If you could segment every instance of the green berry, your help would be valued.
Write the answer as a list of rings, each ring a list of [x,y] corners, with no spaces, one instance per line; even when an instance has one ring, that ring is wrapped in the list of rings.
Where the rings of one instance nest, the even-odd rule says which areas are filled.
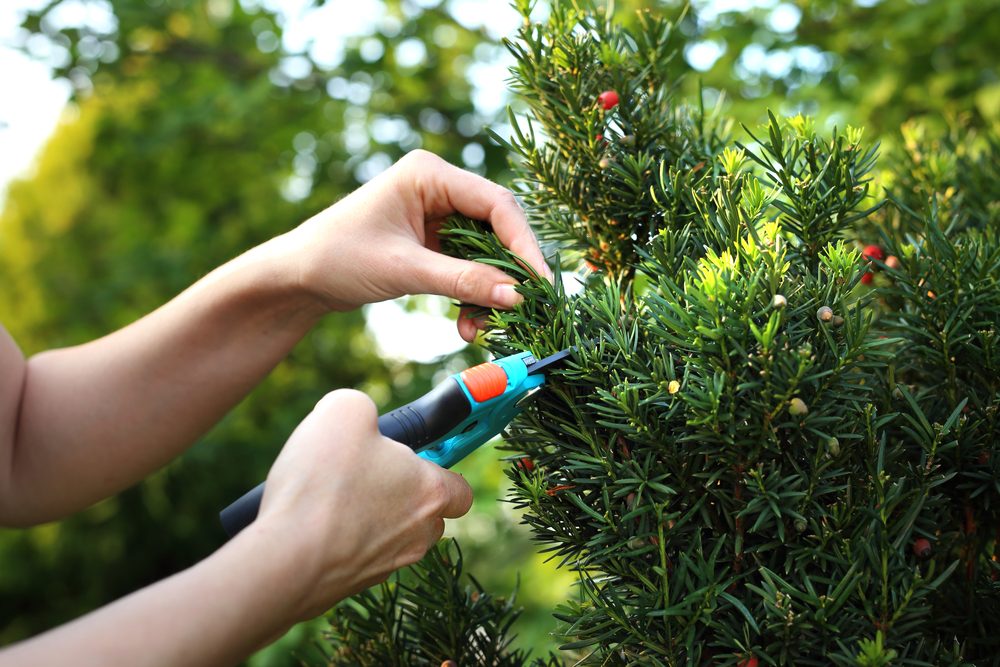
[[[841,446],[838,438],[832,437],[827,441],[826,445],[828,453],[833,457],[837,457],[841,452]]]

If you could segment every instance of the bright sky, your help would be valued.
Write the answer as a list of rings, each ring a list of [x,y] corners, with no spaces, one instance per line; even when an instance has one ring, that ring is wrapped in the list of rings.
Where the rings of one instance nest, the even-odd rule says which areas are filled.
[[[0,203],[2,203],[2,193],[11,179],[27,170],[39,149],[54,128],[69,96],[69,84],[53,82],[45,65],[7,47],[14,36],[24,7],[37,6],[40,2],[16,0],[0,4],[0,91],[5,91],[0,97]]]

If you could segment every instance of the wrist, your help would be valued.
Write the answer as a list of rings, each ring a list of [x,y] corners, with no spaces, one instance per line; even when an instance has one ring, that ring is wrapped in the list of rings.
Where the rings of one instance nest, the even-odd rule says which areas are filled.
[[[255,612],[266,617],[266,627],[262,630],[269,633],[282,632],[303,619],[304,600],[308,591],[313,569],[308,561],[308,555],[282,527],[262,518],[253,522],[212,556],[220,561],[215,565],[238,572],[243,586],[253,591],[262,606]]]
[[[247,269],[257,293],[271,297],[284,308],[313,324],[334,309],[319,291],[315,289],[311,274],[311,256],[314,252],[306,238],[294,230],[271,239],[247,252],[235,261],[241,269]]]
[[[342,579],[351,569],[347,563],[340,565],[330,562],[329,556],[307,526],[311,523],[280,512],[260,516],[230,542],[241,563],[252,563],[252,571],[275,604],[276,617],[287,627],[323,613],[337,602],[351,594],[350,583]]]
[[[332,266],[336,263],[330,259],[340,251],[341,235],[331,231],[331,222],[334,218],[335,206],[320,213],[302,223],[298,227],[275,239],[284,246],[282,251],[291,254],[295,258],[288,263],[295,271],[294,279],[298,293],[312,302],[325,313],[351,311],[358,305],[344,301],[333,286],[340,271],[333,271]]]

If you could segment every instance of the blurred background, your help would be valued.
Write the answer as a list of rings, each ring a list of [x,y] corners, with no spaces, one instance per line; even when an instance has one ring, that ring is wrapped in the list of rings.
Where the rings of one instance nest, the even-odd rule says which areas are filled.
[[[314,214],[381,171],[418,146],[502,183],[506,180],[506,155],[485,137],[485,126],[508,135],[506,69],[512,61],[501,40],[515,37],[522,19],[501,0],[5,0],[0,7],[0,319],[28,354],[94,339],[143,315],[219,264]],[[386,409],[413,399],[445,375],[483,359],[478,348],[464,346],[454,330],[452,305],[440,298],[413,297],[327,318],[261,386],[185,455],[138,486],[61,522],[24,530],[0,530],[0,645],[38,633],[186,567],[211,553],[223,540],[215,512],[264,476],[285,438],[321,395],[336,387],[359,387]],[[700,99],[752,127],[772,111],[816,115],[818,127],[864,125],[868,136],[894,143],[901,123],[916,116],[975,127],[1000,121],[1000,0],[823,0],[808,3],[771,0],[696,0],[691,4],[617,1],[619,20],[633,22],[638,9],[678,17],[676,83],[694,104]],[[541,650],[554,647],[552,608],[571,594],[571,578],[536,553],[505,497],[506,479],[497,449],[483,448],[457,468],[475,485],[477,499],[471,516],[448,526],[461,541],[469,569],[495,593],[520,585],[519,645]],[[322,629],[322,620],[295,627],[284,639],[248,660],[254,666],[293,665]]]

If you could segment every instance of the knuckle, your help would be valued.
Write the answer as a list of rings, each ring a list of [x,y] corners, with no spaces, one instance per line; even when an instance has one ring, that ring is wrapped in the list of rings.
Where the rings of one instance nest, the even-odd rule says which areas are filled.
[[[400,162],[410,167],[419,168],[423,168],[427,167],[441,160],[439,157],[425,149],[417,148],[409,152],[401,158]]]
[[[388,284],[401,295],[412,292],[414,276],[421,280],[430,275],[431,271],[421,257],[410,248],[397,244],[387,244],[384,253],[378,262],[376,275],[380,276]]]
[[[470,263],[454,275],[451,290],[454,297],[463,302],[470,303],[476,303],[481,291],[481,279],[476,266]]]
[[[397,267],[403,267],[410,269],[414,263],[413,253],[407,248],[396,244],[391,244],[386,247],[382,258],[382,265],[390,269]]]
[[[516,197],[512,191],[502,186],[497,185],[498,191],[497,202],[500,206],[520,209],[520,205],[518,202]]]
[[[444,533],[445,529],[445,522],[443,518],[436,518],[433,522],[431,528],[429,535],[430,535],[430,541],[428,545],[428,548],[432,547],[440,540]]]
[[[427,506],[430,512],[434,516],[439,515],[448,504],[449,496],[449,488],[443,476],[435,471],[427,476],[425,496]]]
[[[465,514],[470,510],[474,501],[474,495],[471,486],[467,483],[461,486],[461,507],[463,508],[461,514]]]
[[[377,415],[377,409],[372,399],[362,392],[352,389],[338,389],[328,393],[317,403],[315,411],[319,413],[342,412],[355,415],[361,418]]]

